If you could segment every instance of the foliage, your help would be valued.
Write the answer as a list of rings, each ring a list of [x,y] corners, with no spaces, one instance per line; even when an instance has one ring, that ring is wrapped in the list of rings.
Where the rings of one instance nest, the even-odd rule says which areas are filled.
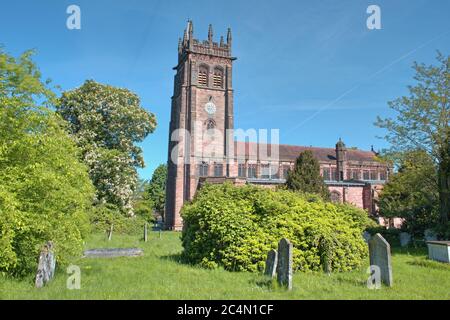
[[[149,134],[153,132],[156,126],[155,116],[141,107],[139,97],[128,90],[100,84],[88,79],[80,88],[64,92],[57,107],[57,112],[69,123],[70,131],[79,146],[83,151],[82,158],[89,168],[89,174],[96,188],[99,202],[107,202],[115,205],[123,212],[129,215],[133,215],[132,197],[137,181],[136,167],[143,167],[144,163],[141,149],[134,143],[141,142]]]
[[[437,165],[436,178],[438,182],[439,202],[439,212],[442,224],[446,224],[450,218],[450,56],[446,57],[439,53],[437,66],[427,66],[423,64],[413,64],[416,74],[414,78],[417,82],[415,86],[409,86],[410,95],[399,98],[389,103],[390,108],[397,112],[397,118],[378,119],[376,125],[387,130],[386,138],[392,145],[391,151],[422,150],[427,153]]]
[[[434,163],[430,156],[422,150],[410,151],[397,155],[398,172],[391,176],[388,183],[384,187],[378,200],[381,215],[388,218],[395,217],[400,217],[406,219],[403,227],[410,233],[416,235],[423,235],[425,229],[432,227],[439,220],[438,207],[438,186],[436,178],[436,168]]]
[[[324,182],[323,178],[320,174],[320,164],[311,151],[307,150],[300,153],[296,161],[294,169],[290,170],[286,181],[286,185],[289,190],[300,191],[306,193],[318,194],[325,199],[329,199],[330,196],[328,188]]]
[[[267,253],[271,249],[276,248],[280,239],[284,237],[290,240],[294,247],[293,258],[295,270],[308,271],[318,270],[322,267],[321,258],[326,254],[333,270],[338,271],[350,270],[360,266],[367,253],[367,247],[362,238],[363,229],[370,223],[365,212],[346,205],[336,205],[330,202],[325,202],[317,197],[313,200],[294,192],[283,190],[276,191],[249,185],[239,187],[228,184],[221,185],[205,185],[197,193],[192,203],[186,204],[182,209],[182,215],[185,225],[182,236],[184,250],[183,256],[188,262],[212,268],[222,265],[226,270],[243,271],[257,271],[263,268]],[[320,248],[322,243],[327,243],[326,247],[331,248],[331,252],[321,252]]]
[[[81,253],[83,237],[89,232],[89,223],[87,213],[90,209],[94,194],[94,189],[88,175],[86,166],[78,160],[80,151],[63,128],[64,122],[48,108],[54,101],[54,95],[46,84],[42,82],[40,73],[31,58],[32,52],[26,52],[17,59],[0,50],[0,272],[21,276],[36,269],[39,252],[44,243],[50,240],[54,241],[58,265],[64,265],[68,259]],[[36,101],[41,101],[43,105],[38,105]]]
[[[149,183],[147,190],[150,200],[152,201],[153,207],[158,213],[163,214],[165,205],[166,192],[167,170],[167,165],[161,163],[155,170]]]
[[[149,197],[147,191],[149,184],[149,182],[145,180],[139,179],[138,181],[136,190],[134,191],[133,202],[134,211],[136,215],[149,222],[154,222],[155,218],[153,212],[153,203]]]
[[[182,249],[179,232],[163,232],[160,239],[158,232],[149,232],[148,242],[143,242],[141,236],[119,235],[113,236],[111,241],[107,241],[104,234],[94,234],[86,240],[85,249],[109,247],[141,247],[144,251],[144,256],[115,259],[78,259],[71,262],[80,267],[82,276],[82,290],[67,290],[66,283],[68,276],[64,269],[57,272],[54,279],[44,288],[39,290],[34,289],[31,276],[20,280],[0,275],[0,300],[7,300],[131,300],[180,300],[215,299],[224,300],[309,300],[313,299],[398,300],[422,300],[427,299],[450,300],[450,265],[428,260],[426,248],[392,248],[392,267],[394,271],[395,287],[391,289],[384,287],[380,290],[368,290],[366,284],[368,276],[366,272],[369,263],[368,258],[360,269],[347,272],[326,274],[322,273],[306,273],[298,272],[293,275],[293,290],[286,290],[272,286],[267,286],[267,279],[258,274],[246,272],[228,272],[222,269],[208,270],[180,262],[178,256]]]
[[[132,217],[128,217],[121,214],[118,208],[111,204],[99,204],[101,205],[95,206],[90,216],[90,222],[92,226],[94,232],[102,232],[107,233],[113,224],[113,234],[139,234],[143,232],[143,228],[145,223],[147,222],[143,217],[136,215]]]
[[[378,233],[382,235],[391,246],[392,247],[399,247],[400,245],[400,234],[402,231],[401,229],[393,228],[391,228],[387,229],[386,227],[382,226],[373,226],[375,227],[371,227],[366,230],[372,236]]]

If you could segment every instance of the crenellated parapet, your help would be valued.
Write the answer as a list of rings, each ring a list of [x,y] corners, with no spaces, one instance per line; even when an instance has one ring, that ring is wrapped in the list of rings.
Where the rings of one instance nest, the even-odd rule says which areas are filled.
[[[194,53],[210,55],[219,57],[223,57],[230,58],[231,56],[232,37],[230,28],[228,28],[226,40],[226,44],[222,35],[220,38],[220,42],[214,42],[214,35],[212,26],[210,23],[208,30],[208,39],[203,41],[194,38],[194,31],[193,22],[189,20],[182,39],[179,39],[178,50],[178,58],[179,62],[184,59],[187,53]]]

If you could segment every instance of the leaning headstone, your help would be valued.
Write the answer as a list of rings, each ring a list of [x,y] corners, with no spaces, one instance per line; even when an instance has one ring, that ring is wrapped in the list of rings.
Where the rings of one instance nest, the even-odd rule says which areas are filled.
[[[86,258],[104,258],[125,257],[133,257],[142,256],[143,254],[143,250],[139,248],[103,248],[99,249],[92,249],[84,251],[83,257]]]
[[[405,232],[401,232],[399,235],[400,245],[403,247],[405,247],[409,245],[411,241],[411,235],[409,233]]]
[[[147,221],[144,225],[144,242],[147,242],[148,240],[148,226]]]
[[[437,237],[436,233],[432,230],[430,229],[426,229],[424,232],[424,240],[427,241],[436,241],[438,240]]]
[[[273,278],[275,277],[276,271],[277,266],[278,254],[276,250],[273,249],[268,252],[268,253],[266,261],[264,274]]]
[[[280,285],[285,287],[290,290],[292,289],[293,260],[293,247],[291,243],[286,239],[284,238],[280,240],[278,246],[278,250],[277,273],[277,280]]]
[[[111,224],[110,229],[108,233],[108,240],[109,242],[112,238],[113,228],[113,224]]]
[[[380,270],[381,281],[388,286],[392,286],[393,284],[392,266],[391,261],[391,251],[389,243],[378,233],[376,233],[369,242],[370,266],[378,266]]]
[[[37,272],[36,274],[35,285],[37,288],[41,288],[53,278],[55,272],[56,262],[56,258],[54,254],[53,248],[53,244],[50,240],[44,246],[40,253]]]

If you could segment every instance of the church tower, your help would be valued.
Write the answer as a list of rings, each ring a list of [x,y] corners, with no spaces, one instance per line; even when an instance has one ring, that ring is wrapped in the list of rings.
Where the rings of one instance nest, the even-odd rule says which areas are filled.
[[[192,21],[188,21],[183,38],[178,41],[178,64],[174,69],[176,73],[174,79],[174,92],[172,97],[170,126],[169,130],[168,175],[166,190],[166,205],[164,218],[165,228],[172,230],[181,230],[183,223],[179,213],[183,203],[192,199],[196,191],[200,176],[210,176],[225,177],[230,175],[230,169],[227,163],[226,140],[226,129],[233,129],[233,100],[232,77],[232,64],[235,59],[231,56],[232,38],[231,32],[229,28],[225,42],[222,36],[219,43],[214,42],[213,27],[209,25],[207,40],[201,41],[194,38],[194,27]]]

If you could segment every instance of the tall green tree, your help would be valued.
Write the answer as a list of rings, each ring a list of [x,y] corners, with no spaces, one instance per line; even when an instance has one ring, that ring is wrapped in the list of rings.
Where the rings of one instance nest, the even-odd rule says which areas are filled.
[[[433,159],[437,167],[436,174],[438,183],[440,220],[444,225],[450,220],[450,56],[446,57],[439,52],[436,65],[414,64],[416,85],[408,87],[410,96],[404,96],[388,103],[389,107],[397,113],[396,118],[382,118],[378,117],[376,125],[387,130],[386,139],[392,144],[392,151],[423,150]]]
[[[0,48],[0,272],[16,275],[22,275],[35,271],[39,250],[46,241],[54,241],[58,265],[65,265],[70,257],[80,255],[82,248],[82,239],[89,231],[88,213],[91,209],[94,192],[94,188],[89,178],[86,167],[79,159],[80,151],[68,134],[65,122],[50,109],[55,101],[55,94],[41,78],[41,74],[32,59],[33,51],[27,51],[18,58],[10,56]]]
[[[428,154],[421,150],[415,150],[406,152],[395,156],[394,159],[398,167],[398,171],[390,177],[389,181],[384,187],[378,200],[378,204],[381,214],[385,217],[400,217],[405,219],[405,225],[409,232],[413,234],[423,234],[424,230],[433,226],[436,222],[439,216],[438,211],[439,196],[436,169],[436,165]]]
[[[81,87],[63,93],[56,111],[69,123],[70,131],[78,145],[83,151],[82,159],[88,166],[90,176],[96,188],[97,200],[102,203],[110,203],[116,205],[121,211],[130,216],[134,215],[132,199],[137,182],[137,173],[136,168],[144,168],[144,163],[141,148],[135,144],[143,141],[147,135],[153,132],[156,126],[156,120],[154,115],[146,110],[141,106],[139,97],[134,93],[126,89],[118,88],[88,80]]]
[[[133,200],[133,205],[135,214],[145,219],[146,221],[153,222],[154,220],[153,210],[154,210],[153,202],[150,198],[148,192],[149,182],[148,180],[138,179],[137,187],[134,193]]]
[[[286,187],[291,190],[298,191],[306,193],[317,194],[325,199],[329,199],[330,196],[328,188],[325,183],[323,178],[320,174],[320,164],[311,151],[307,150],[300,153],[297,159],[293,170],[290,170],[286,181]]]
[[[161,163],[155,170],[148,186],[148,190],[149,198],[153,205],[153,207],[159,214],[163,215],[164,211],[166,196],[166,192],[165,194],[166,189],[167,175],[167,165]]]

